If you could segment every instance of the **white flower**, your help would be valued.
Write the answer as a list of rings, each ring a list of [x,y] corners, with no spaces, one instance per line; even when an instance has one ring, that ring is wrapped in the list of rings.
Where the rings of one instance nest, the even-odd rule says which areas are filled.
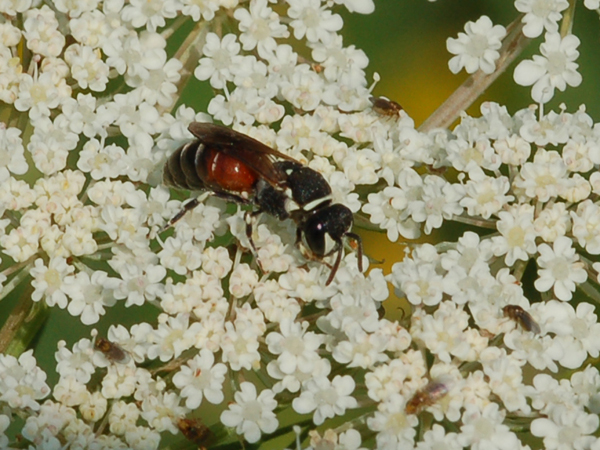
[[[159,432],[148,427],[142,426],[134,426],[127,429],[125,433],[125,439],[129,448],[140,449],[158,449],[160,444],[161,436]],[[173,431],[174,434],[177,431]]]
[[[225,332],[221,338],[222,361],[228,363],[232,370],[236,371],[242,368],[249,370],[254,366],[259,366],[261,357],[258,351],[259,345],[258,336],[263,333],[258,332],[253,327],[249,326],[242,322],[239,327],[236,320],[236,327],[230,322],[225,322]]]
[[[308,66],[298,66],[290,78],[288,82],[284,82],[281,88],[281,92],[284,98],[297,108],[306,111],[313,111],[320,103],[325,85],[323,80],[319,75],[312,71],[308,70]]]
[[[332,355],[334,360],[342,364],[346,364],[348,368],[355,367],[370,368],[382,362],[386,362],[389,358],[385,353],[389,341],[389,337],[381,333],[366,333],[360,326],[356,325],[346,328],[346,333],[349,339],[339,342],[333,349]]]
[[[63,99],[70,95],[70,88],[66,87],[66,90],[60,85],[65,83],[64,79],[57,84],[50,73],[41,73],[36,79],[28,74],[23,74],[20,80],[18,96],[14,104],[16,109],[20,111],[25,111],[29,110],[29,116],[33,121],[41,117],[50,115],[50,110],[57,108]]]
[[[501,160],[494,150],[488,137],[484,136],[476,138],[470,136],[462,137],[460,132],[456,139],[450,140],[447,145],[447,158],[455,169],[466,172],[478,167],[490,170],[497,170],[500,166]],[[467,129],[472,128],[467,125]]]
[[[405,413],[406,399],[398,393],[394,393],[386,398],[376,406],[378,410],[372,416],[367,419],[367,425],[369,429],[377,432],[376,438],[377,444],[377,448],[385,449],[410,448],[414,446],[414,438],[416,434],[416,428],[419,421],[416,415]]]
[[[214,355],[210,350],[203,348],[200,353],[190,360],[174,375],[173,380],[174,385],[181,389],[181,396],[186,399],[186,407],[190,409],[195,409],[199,407],[204,397],[211,403],[216,404],[220,403],[225,399],[222,391],[227,369],[225,364],[220,363],[214,364]]]
[[[458,439],[460,444],[464,447],[469,447],[474,450],[506,450],[519,448],[519,441],[516,435],[503,423],[505,415],[505,411],[500,409],[498,403],[490,403],[481,409],[476,406],[468,403],[462,417],[463,424]]]
[[[67,348],[65,341],[59,341],[57,347],[58,349],[54,356],[57,362],[56,371],[62,377],[72,377],[84,385],[89,382],[96,368],[93,363],[93,356],[94,352],[92,340],[86,338],[82,338],[73,345],[72,351]]]
[[[21,262],[25,261],[35,254],[39,247],[39,242],[41,230],[36,230],[31,226],[20,226],[13,229],[7,234],[0,235],[0,244],[3,248],[3,252],[17,262]]]
[[[492,237],[494,255],[499,256],[505,254],[505,264],[510,267],[518,260],[527,261],[531,255],[535,253],[537,249],[535,241],[536,236],[533,224],[533,208],[527,204],[523,204],[519,207],[513,207],[508,211],[502,211],[498,213],[499,220],[496,225],[501,236]]]
[[[43,297],[49,306],[57,305],[62,309],[66,308],[68,302],[65,289],[65,281],[74,271],[74,267],[67,264],[65,258],[58,256],[51,259],[46,267],[42,259],[38,258],[35,262],[35,266],[30,270],[30,274],[33,278],[32,285],[35,289],[31,296],[34,301],[38,301]]]
[[[524,139],[516,134],[513,134],[503,139],[496,140],[493,144],[494,149],[501,158],[501,162],[504,164],[518,166],[526,162],[530,155],[531,151],[531,145]]]
[[[515,8],[519,11],[526,14],[522,20],[525,25],[523,28],[523,34],[530,38],[534,38],[540,36],[544,30],[553,33],[558,31],[558,22],[562,17],[561,12],[568,8],[569,4],[567,0],[515,0]]]
[[[557,33],[547,33],[545,42],[540,45],[540,50],[543,56],[534,55],[532,60],[522,60],[514,70],[514,79],[516,83],[525,86],[533,86],[531,95],[534,101],[541,103],[547,103],[554,96],[554,89],[565,90],[567,85],[575,87],[581,85],[582,77],[577,71],[578,65],[574,62],[579,56],[577,49],[581,41],[575,36],[570,34],[563,38]]]
[[[477,355],[487,344],[487,339],[481,337],[468,327],[469,316],[461,307],[450,301],[443,301],[433,315],[426,314],[420,310],[415,310],[411,334],[415,340],[422,341],[431,352],[444,362],[450,363],[453,357],[463,360],[474,360]]]
[[[537,314],[540,318],[545,331],[556,334],[553,345],[562,351],[562,355],[555,351],[555,357],[562,366],[571,369],[575,369],[581,367],[588,355],[594,358],[600,353],[600,325],[594,312],[594,307],[589,303],[581,302],[575,310],[571,304],[555,300],[551,300],[539,306]]]
[[[308,327],[308,322],[299,323],[285,318],[280,324],[281,333],[275,332],[269,333],[266,337],[266,342],[271,353],[278,356],[277,360],[278,370],[285,374],[290,374],[298,370],[308,373],[312,373],[314,364],[319,358],[317,351],[323,341],[322,337],[312,332],[305,332]]]
[[[86,272],[79,272],[76,276],[65,279],[65,285],[64,289],[72,300],[69,302],[68,309],[69,313],[74,316],[81,316],[81,320],[83,324],[88,325],[96,323],[105,312],[105,306],[113,306],[116,302],[112,293],[118,286],[119,280],[115,278],[110,278],[106,272],[102,271],[94,271],[91,276]]]
[[[423,436],[423,441],[416,443],[416,450],[434,450],[438,449],[453,450],[461,450],[464,448],[458,442],[458,434],[453,432],[448,432],[439,424],[435,423],[430,430],[427,431]]]
[[[467,208],[467,211],[470,216],[480,216],[485,219],[489,219],[494,214],[498,213],[509,202],[515,199],[513,195],[506,195],[510,188],[510,184],[508,178],[504,176],[499,176],[489,177],[478,167],[474,167],[469,172],[469,179],[465,185],[465,197],[460,200],[460,205]]]
[[[164,285],[160,283],[167,273],[165,267],[155,264],[149,264],[143,267],[137,266],[124,266],[120,268],[120,273],[122,281],[114,293],[116,299],[126,299],[125,304],[126,308],[133,305],[143,305],[146,300],[153,301],[164,291]]]
[[[203,57],[199,61],[199,65],[194,72],[194,76],[200,80],[206,80],[210,79],[210,85],[216,89],[222,89],[228,81],[232,81],[236,66],[240,63],[243,57],[238,54],[240,50],[240,45],[235,34],[227,34],[221,39],[214,33],[208,33],[206,37],[206,42],[202,50]]]
[[[61,52],[65,43],[65,37],[58,29],[59,24],[54,12],[48,5],[44,5],[38,9],[32,9],[24,13],[25,19],[23,26],[27,47],[35,53],[45,56],[58,56]]]
[[[315,42],[320,41],[327,43],[332,40],[336,32],[342,28],[343,22],[341,16],[334,14],[325,6],[321,6],[321,0],[288,0],[287,2],[290,6],[286,14],[292,19],[290,24],[294,31],[293,34],[296,39],[302,39],[305,35],[308,42]]]
[[[131,76],[126,73],[126,81],[129,86],[135,87],[140,91],[140,95],[148,104],[153,105],[158,104],[165,107],[171,106],[175,100],[177,91],[177,84],[181,78],[182,63],[175,58],[171,58],[160,68],[148,70],[148,77]]]
[[[229,289],[232,295],[237,298],[241,298],[250,295],[254,286],[255,286],[258,281],[258,275],[256,271],[252,270],[248,264],[243,263],[237,266],[233,271],[230,277],[229,283]]]
[[[104,91],[108,82],[109,66],[101,59],[100,51],[91,47],[77,44],[71,44],[65,51],[64,58],[71,68],[71,74],[81,88],[99,92]]]
[[[547,244],[543,243],[538,246],[539,257],[537,258],[538,270],[538,276],[534,284],[536,289],[541,292],[548,292],[551,288],[558,299],[566,301],[571,300],[576,287],[587,280],[587,273],[575,250],[572,246],[573,243],[571,239],[565,236],[561,236],[555,240],[552,247]]]
[[[94,180],[100,180],[119,177],[117,176],[125,175],[128,168],[127,160],[125,152],[122,148],[114,144],[104,146],[96,139],[91,139],[84,144],[79,156],[77,166],[81,171],[90,173]]]
[[[332,82],[341,81],[359,86],[364,82],[365,76],[364,70],[368,65],[369,60],[363,51],[352,46],[344,47],[342,36],[336,36],[333,42],[328,44],[321,43],[315,44],[312,53],[314,60],[320,64],[324,69],[323,73],[326,79]]]
[[[25,410],[29,408],[35,411],[40,411],[40,406],[37,400],[43,399],[50,393],[50,389],[46,383],[46,374],[36,364],[36,360],[33,356],[33,350],[28,350],[21,354],[18,359],[13,356],[0,354],[0,400],[11,408]]]
[[[175,317],[169,316],[165,314],[160,314],[158,328],[153,331],[151,335],[146,337],[146,341],[151,344],[148,348],[148,358],[153,359],[160,358],[161,361],[167,361],[173,358],[177,358],[184,351],[190,348],[194,345],[196,336],[202,326],[199,322],[193,322],[190,326],[188,314],[179,314]]]
[[[21,137],[21,130],[12,127],[8,128],[2,123],[0,123],[0,182],[5,182],[9,177],[11,173],[21,175],[28,171],[28,165],[24,156],[24,149]]]
[[[106,137],[107,133],[106,128],[117,119],[117,110],[116,105],[110,103],[97,107],[97,99],[90,94],[86,94],[78,93],[76,99],[70,97],[64,100],[62,107],[63,113],[68,120],[70,130],[77,134],[83,133],[86,137],[91,138],[97,135]]]
[[[424,232],[429,235],[433,229],[441,227],[444,219],[451,219],[453,216],[462,214],[463,208],[459,203],[464,196],[464,190],[463,186],[457,183],[453,184],[446,181],[444,178],[433,175],[429,175],[424,178],[421,194],[421,199],[412,203],[412,212],[411,216],[414,221],[418,223],[424,222]]]
[[[127,403],[121,400],[114,402],[109,410],[108,417],[109,428],[111,432],[116,435],[123,435],[127,429],[134,428],[139,416],[140,412],[137,406],[133,403]]]
[[[547,151],[541,148],[536,153],[532,162],[527,162],[522,166],[518,177],[515,178],[514,185],[524,191],[525,195],[530,198],[536,198],[543,203],[561,195],[566,186],[567,176],[567,168],[559,153],[555,151]]]
[[[367,332],[374,332],[379,328],[380,324],[377,310],[378,306],[368,294],[364,295],[360,295],[359,290],[359,285],[354,284],[355,295],[351,295],[349,292],[337,294],[331,298],[330,303],[331,311],[323,320],[336,330],[341,330],[348,333],[354,326],[358,325]],[[352,277],[356,277],[353,273],[346,272],[346,274],[341,273],[341,285],[344,281],[349,282]],[[363,287],[374,289],[372,284],[363,282]],[[378,293],[374,290],[373,295]],[[341,268],[340,272],[345,271]]]
[[[235,403],[230,404],[228,410],[222,412],[220,419],[224,426],[235,427],[238,434],[243,434],[245,440],[251,443],[258,442],[261,437],[261,433],[273,433],[277,428],[279,423],[273,411],[277,406],[277,402],[274,397],[275,395],[273,391],[269,389],[265,389],[257,396],[256,388],[251,382],[243,382],[240,386],[240,390],[234,393]]]
[[[406,211],[408,204],[405,192],[400,188],[392,186],[388,186],[381,191],[368,194],[368,203],[363,206],[363,211],[371,216],[370,221],[386,231],[388,239],[392,242],[396,242],[400,236],[402,236],[410,239],[414,239],[420,236],[420,229],[418,224],[410,218]]]
[[[495,67],[495,62],[500,56],[498,51],[502,44],[502,40],[506,35],[506,29],[500,25],[493,25],[488,16],[482,16],[475,22],[467,22],[465,29],[466,33],[459,33],[458,39],[448,38],[446,45],[449,52],[456,55],[449,62],[449,67],[452,73],[458,73],[463,67],[469,75],[481,69],[486,74],[494,73]]]
[[[52,174],[62,169],[66,166],[66,159],[68,156],[68,152],[76,147],[79,137],[74,133],[70,131],[68,120],[65,116],[61,114],[54,119],[53,121],[46,117],[41,117],[36,123],[36,125],[27,147],[37,168],[42,172],[48,175]]]
[[[22,13],[26,11],[30,8],[32,4],[32,0],[3,0],[0,4],[0,10],[1,12],[13,17],[17,15],[17,13]]]
[[[267,0],[258,0],[250,3],[249,10],[242,8],[238,8],[234,13],[234,18],[239,21],[239,28],[242,33],[240,37],[244,50],[251,50],[257,47],[258,53],[262,58],[266,58],[273,53],[277,45],[275,38],[287,38],[289,34],[287,27],[279,22],[279,17],[268,5]]]
[[[402,262],[396,263],[392,266],[392,273],[386,277],[397,288],[399,296],[404,295],[409,302],[414,305],[424,304],[430,306],[439,304],[442,299],[443,293],[443,278],[437,271],[438,260],[434,261],[415,260],[411,258],[405,257]]]
[[[146,31],[144,31],[138,34],[131,30],[126,36],[108,39],[102,49],[107,56],[106,62],[109,66],[114,67],[119,74],[127,73],[127,75],[133,77],[138,76],[146,79],[149,75],[148,71],[163,67],[167,59],[167,55],[165,50],[166,44],[166,40],[160,34]]]
[[[572,229],[573,236],[577,238],[578,244],[591,254],[595,255],[600,254],[600,206],[588,199],[578,204],[576,211],[570,211],[570,215],[573,222]]]
[[[598,439],[590,434],[595,432],[599,424],[599,419],[597,414],[588,414],[583,411],[569,408],[565,405],[555,405],[550,410],[547,418],[535,418],[531,424],[531,433],[535,436],[543,438],[544,447],[549,450],[576,449],[582,449],[587,448]]]
[[[321,425],[326,419],[345,414],[346,409],[354,408],[358,407],[358,403],[355,398],[350,395],[355,390],[355,381],[351,376],[347,375],[342,376],[338,375],[331,382],[327,377],[323,376],[309,379],[303,383],[302,392],[300,396],[293,399],[292,405],[294,410],[301,414],[306,414],[314,411],[313,418],[314,425]]]
[[[63,13],[68,13],[70,17],[76,17],[80,16],[83,12],[88,11],[94,10],[98,6],[99,0],[85,0],[81,1],[73,0],[55,0],[55,6],[57,10]]]
[[[201,16],[206,22],[211,21],[214,17],[221,4],[220,0],[206,0],[199,2],[196,0],[181,0],[182,10],[181,9],[182,14],[192,17],[195,22],[199,21]]]
[[[528,142],[536,144],[539,147],[544,147],[550,144],[555,146],[559,144],[565,144],[573,133],[571,115],[562,111],[558,113],[554,111],[550,111],[546,114],[538,118],[534,113],[534,107],[531,107],[526,110],[523,110],[520,116],[521,125],[518,131],[521,136]],[[551,154],[556,153],[555,151],[547,151],[546,154]],[[536,154],[544,149],[538,148]]]
[[[159,432],[168,430],[174,435],[177,431],[174,418],[184,416],[188,411],[184,406],[179,406],[180,398],[176,393],[167,391],[154,394],[145,395],[141,404],[141,417],[154,429]]]
[[[155,31],[156,29],[165,25],[165,18],[172,18],[176,16],[178,7],[178,3],[174,1],[156,0],[130,0],[128,5],[123,8],[121,12],[121,18],[127,22],[131,22],[132,28],[138,28],[144,26],[151,32]]]
[[[375,6],[372,0],[334,0],[335,3],[344,5],[350,13],[355,12],[361,14],[370,14],[375,10]]]
[[[524,414],[529,414],[531,409],[525,396],[526,388],[523,382],[523,375],[521,367],[525,364],[525,361],[514,358],[507,355],[506,351],[493,347],[489,347],[482,353],[483,371],[489,379],[488,382],[493,393],[499,396],[507,410],[511,412],[519,411]]]
[[[534,227],[537,235],[541,237],[546,242],[554,242],[559,236],[564,236],[571,227],[571,218],[567,211],[567,205],[561,202],[559,203],[549,204],[540,212],[534,222]],[[575,214],[573,211],[571,214]]]
[[[163,248],[158,254],[161,263],[165,268],[174,270],[178,274],[183,275],[190,271],[194,270],[200,267],[201,261],[202,250],[198,245],[193,242],[179,238],[180,239],[170,236],[164,243]]]
[[[4,448],[8,448],[9,441],[9,437],[5,434],[6,429],[8,428],[11,422],[11,420],[7,415],[1,414],[0,417],[0,447]]]
[[[216,119],[229,126],[234,122],[246,125],[250,125],[254,123],[259,112],[264,100],[258,95],[258,91],[254,89],[237,88],[227,98],[220,94],[214,97],[210,102],[208,108],[208,112]]]
[[[95,10],[85,12],[78,18],[72,18],[69,23],[69,27],[73,36],[79,43],[95,48],[101,47],[109,37],[109,34],[111,30],[109,23],[106,17],[101,11],[94,9]],[[79,2],[80,5],[85,2]]]

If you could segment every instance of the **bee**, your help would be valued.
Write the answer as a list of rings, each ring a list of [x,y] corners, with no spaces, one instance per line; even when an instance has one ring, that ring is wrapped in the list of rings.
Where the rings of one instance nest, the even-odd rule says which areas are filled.
[[[95,339],[94,348],[104,354],[105,357],[110,361],[114,363],[126,364],[130,361],[130,356],[122,347],[117,344],[113,343],[108,340],[104,338],[99,337]]]
[[[526,331],[530,331],[536,334],[540,334],[541,330],[537,322],[533,319],[531,315],[521,307],[516,305],[507,305],[503,307],[503,312],[504,316],[509,318],[517,323]]]
[[[446,395],[449,393],[449,383],[438,380],[432,380],[422,389],[416,392],[410,400],[406,403],[405,412],[408,414],[419,414],[425,407],[433,405]]]
[[[340,264],[343,251],[343,238],[353,239],[357,243],[359,269],[362,273],[362,244],[359,236],[350,232],[354,219],[351,210],[344,205],[333,203],[331,198],[332,190],[322,174],[248,136],[225,127],[209,123],[190,123],[189,130],[197,139],[182,146],[171,155],[164,166],[163,181],[165,185],[183,189],[208,191],[221,198],[244,205],[251,205],[256,209],[246,215],[246,234],[256,254],[256,249],[252,240],[252,234],[254,217],[263,212],[281,220],[291,218],[297,226],[296,245],[302,244],[318,260],[337,252],[335,261],[326,284],[330,284]],[[199,204],[199,199],[193,199],[170,221],[170,225],[178,220],[187,212]]]
[[[197,418],[179,418],[177,421],[177,427],[188,440],[203,449],[206,444],[213,438],[213,434],[209,428],[201,422],[201,420]]]
[[[388,99],[384,97],[377,97],[371,96],[369,99],[372,104],[372,109],[377,113],[383,116],[394,117],[398,117],[403,107],[396,102]]]

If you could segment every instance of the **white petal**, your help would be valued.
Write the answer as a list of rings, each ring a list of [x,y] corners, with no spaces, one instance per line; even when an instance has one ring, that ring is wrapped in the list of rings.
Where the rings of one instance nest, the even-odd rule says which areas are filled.
[[[524,86],[528,86],[532,85],[546,74],[546,68],[535,62],[531,60],[524,60],[519,63],[514,72],[514,79],[517,84]]]

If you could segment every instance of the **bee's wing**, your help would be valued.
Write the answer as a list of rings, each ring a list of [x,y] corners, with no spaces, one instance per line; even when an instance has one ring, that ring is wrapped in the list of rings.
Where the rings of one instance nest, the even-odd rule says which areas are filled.
[[[215,147],[220,151],[240,161],[255,171],[263,178],[272,185],[276,187],[280,187],[285,184],[286,178],[285,174],[281,169],[274,165],[274,158],[286,160],[295,161],[294,159],[270,147],[251,137],[226,127],[210,123],[193,122],[189,126],[189,131],[203,144],[208,147]]]

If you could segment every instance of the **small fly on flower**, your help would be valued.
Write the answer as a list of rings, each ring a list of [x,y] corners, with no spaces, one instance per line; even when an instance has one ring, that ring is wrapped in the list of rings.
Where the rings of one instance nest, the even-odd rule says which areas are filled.
[[[208,448],[206,446],[214,436],[210,429],[206,425],[205,426],[199,418],[179,418],[177,421],[177,427],[186,438],[187,439],[202,449]]]
[[[255,210],[246,214],[246,234],[256,254],[256,250],[252,238],[253,224],[256,216],[264,212],[280,220],[291,218],[297,226],[296,243],[309,251],[309,256],[319,260],[337,252],[336,259],[326,284],[330,284],[340,264],[343,252],[343,238],[349,238],[357,243],[359,269],[362,273],[362,246],[360,236],[350,232],[354,219],[351,210],[344,205],[332,203],[332,189],[323,176],[318,172],[248,136],[225,127],[209,123],[190,123],[189,130],[197,138],[175,151],[166,162],[163,173],[163,180],[166,185],[182,189],[208,191],[221,198],[242,204],[255,206]],[[200,203],[197,198],[188,203],[168,224],[171,225]]]
[[[106,339],[101,337],[95,339],[94,348],[104,354],[105,357],[110,361],[114,363],[122,364],[126,364],[130,361],[130,356],[122,347],[117,344],[113,343]]]
[[[447,395],[450,389],[450,381],[446,380],[438,379],[430,381],[423,389],[416,392],[410,400],[406,403],[405,412],[408,414],[419,414],[425,407],[433,405],[446,395]]]
[[[519,324],[525,331],[529,331],[535,334],[540,334],[541,330],[537,322],[533,319],[531,315],[521,307],[516,305],[507,305],[503,307],[503,313],[505,317],[509,318]]]
[[[369,99],[372,104],[373,111],[383,116],[394,117],[399,117],[400,111],[403,109],[401,105],[394,101],[388,99],[384,97],[377,97],[371,96]]]

